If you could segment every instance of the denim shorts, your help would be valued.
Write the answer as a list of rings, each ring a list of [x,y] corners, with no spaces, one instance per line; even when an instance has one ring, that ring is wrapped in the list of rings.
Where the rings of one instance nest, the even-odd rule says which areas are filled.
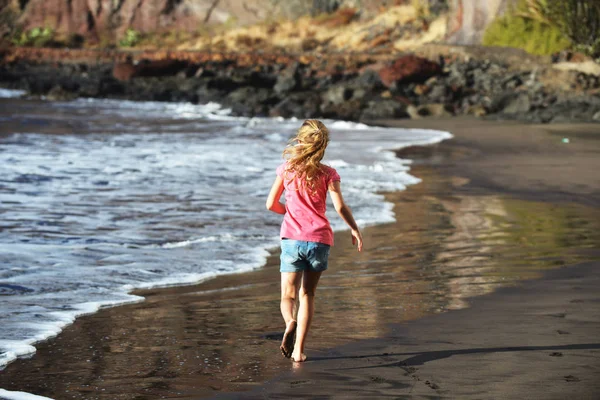
[[[326,270],[328,266],[328,258],[330,250],[330,245],[316,242],[306,241],[302,241],[287,239],[281,239],[280,272],[302,272],[308,270],[316,272],[321,272]]]

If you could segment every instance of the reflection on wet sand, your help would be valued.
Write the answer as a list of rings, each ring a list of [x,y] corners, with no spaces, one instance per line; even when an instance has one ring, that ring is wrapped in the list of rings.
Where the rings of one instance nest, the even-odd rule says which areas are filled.
[[[465,307],[469,297],[489,292],[500,286],[534,277],[542,270],[586,259],[586,249],[598,248],[600,241],[600,214],[598,210],[572,204],[559,205],[524,201],[493,195],[455,195],[451,181],[429,170],[421,170],[418,175],[425,181],[404,191],[386,196],[395,203],[396,223],[365,229],[366,251],[360,254],[351,248],[348,233],[337,233],[329,271],[324,274],[317,293],[317,310],[307,349],[308,355],[318,356],[320,350],[354,340],[385,335],[390,322],[414,319],[449,309]],[[278,342],[283,325],[278,308],[279,278],[276,256],[271,257],[266,268],[250,273],[220,277],[200,285],[148,291],[146,302],[106,310],[78,321],[55,339],[39,347],[33,359],[17,361],[0,374],[0,387],[63,399],[153,399],[163,397],[196,399],[223,390],[246,390],[290,368],[291,363],[279,355]]]
[[[465,298],[489,293],[500,286],[524,279],[530,279],[538,276],[540,271],[578,261],[580,257],[571,251],[577,249],[593,248],[598,245],[598,235],[594,233],[598,226],[597,219],[581,217],[587,213],[575,205],[557,207],[551,204],[530,202],[490,195],[481,196],[460,196],[457,201],[442,201],[443,206],[451,213],[451,222],[455,229],[453,233],[441,242],[441,251],[437,254],[435,262],[439,264],[439,271],[445,275],[442,281],[447,282],[448,296],[446,308],[453,309],[462,308],[467,305]],[[565,229],[569,224],[572,229]]]

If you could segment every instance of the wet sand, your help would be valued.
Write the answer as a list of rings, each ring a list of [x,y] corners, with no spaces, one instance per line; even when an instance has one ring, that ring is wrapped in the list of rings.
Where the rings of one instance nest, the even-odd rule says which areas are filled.
[[[317,312],[307,345],[310,361],[296,368],[278,352],[283,324],[278,309],[279,279],[276,253],[260,271],[225,276],[194,286],[145,291],[146,302],[104,310],[78,320],[56,338],[37,346],[38,352],[32,359],[16,361],[0,373],[0,387],[61,399],[134,399],[223,397],[272,398],[308,397],[367,398],[395,397],[502,398],[595,398],[600,392],[596,378],[600,375],[600,295],[596,294],[600,276],[600,185],[598,179],[600,143],[597,125],[542,127],[470,120],[424,121],[391,121],[396,125],[451,130],[457,138],[429,148],[414,148],[400,151],[399,156],[415,159],[413,173],[424,181],[404,191],[385,195],[394,205],[398,222],[365,229],[366,251],[359,255],[351,248],[348,233],[337,233],[329,270],[323,277],[317,295]],[[552,269],[545,277],[522,284],[522,280],[537,278]],[[571,143],[561,143],[567,133]]]

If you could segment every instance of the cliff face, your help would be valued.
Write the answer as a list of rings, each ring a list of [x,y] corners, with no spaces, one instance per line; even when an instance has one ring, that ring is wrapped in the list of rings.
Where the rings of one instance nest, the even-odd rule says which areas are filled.
[[[0,0],[0,13],[13,21],[3,21],[0,17],[0,26],[9,22],[20,26],[27,30],[37,27],[48,27],[59,33],[66,34],[78,34],[86,36],[99,36],[103,35],[116,36],[129,28],[142,32],[154,32],[168,29],[182,31],[196,31],[204,25],[229,22],[235,25],[246,25],[273,18],[295,18],[302,15],[330,12],[344,5],[354,5],[355,1],[341,0]],[[366,0],[360,5],[373,11],[386,1]]]
[[[477,44],[481,43],[484,31],[488,24],[492,22],[496,17],[504,13],[514,0],[449,0],[450,12],[448,19],[447,38],[448,42],[454,44]]]
[[[18,25],[27,30],[37,27],[48,27],[60,34],[76,34],[95,39],[107,38],[112,39],[120,37],[128,27],[140,32],[158,32],[167,30],[188,31],[198,31],[203,25],[229,23],[233,25],[245,25],[267,20],[286,18],[293,19],[303,15],[331,12],[340,7],[347,6],[359,8],[363,15],[376,13],[394,4],[409,1],[369,0],[169,0],[0,0],[0,36],[5,35],[12,26]],[[515,0],[420,0],[429,3],[430,8],[435,11],[443,10],[449,5],[448,29],[450,42],[458,44],[475,44],[480,42],[485,27],[498,15],[505,11],[509,3]]]
[[[168,29],[174,29],[182,31],[193,31],[207,23],[222,23],[233,17],[243,23],[250,23],[265,19],[274,8],[269,0],[245,0],[241,1],[229,0],[28,0],[19,0],[19,17],[17,23],[27,29],[38,27],[49,27],[60,33],[74,33],[86,36],[118,35],[129,28],[142,32],[153,32]]]

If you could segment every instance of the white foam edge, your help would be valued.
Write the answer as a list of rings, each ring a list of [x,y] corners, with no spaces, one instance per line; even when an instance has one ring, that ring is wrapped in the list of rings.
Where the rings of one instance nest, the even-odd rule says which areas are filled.
[[[142,283],[134,285],[129,284],[123,285],[114,293],[123,294],[128,298],[121,300],[111,300],[107,301],[79,303],[72,306],[73,310],[51,312],[47,314],[57,319],[52,322],[34,323],[38,326],[42,325],[46,328],[33,337],[21,341],[11,340],[0,341],[0,371],[19,358],[34,356],[36,349],[34,345],[55,337],[63,331],[67,326],[73,324],[78,317],[93,314],[103,308],[108,308],[145,301],[145,297],[131,294],[133,290],[144,290],[170,287],[195,285],[221,275],[244,273],[262,267],[274,246],[269,246],[262,251],[255,263],[249,264],[235,271],[208,272],[199,274],[186,274],[167,277],[157,281]]]
[[[54,399],[47,397],[36,395],[29,393],[17,391],[10,391],[0,388],[0,399],[5,400],[54,400]]]
[[[0,98],[18,98],[26,94],[27,93],[23,90],[16,90],[10,89],[0,88]]]
[[[186,240],[174,242],[168,242],[160,244],[155,244],[144,246],[140,246],[146,248],[158,248],[171,249],[184,247],[188,247],[194,244],[201,243],[218,241],[219,242],[229,242],[249,239],[248,237],[242,236],[234,235],[230,233],[225,234],[213,235],[196,238],[191,238]],[[265,238],[262,235],[261,238]]]
[[[59,319],[52,328],[32,338],[22,341],[11,341],[12,345],[9,349],[0,343],[0,348],[6,349],[6,352],[0,355],[0,370],[4,369],[8,364],[20,357],[32,355],[37,351],[33,345],[57,336],[65,327],[73,323],[78,317],[95,313],[100,309],[144,301],[145,297],[133,295],[129,292],[138,289],[150,289],[179,286],[185,286],[197,284],[220,275],[224,275],[242,273],[262,267],[266,262],[268,255],[278,246],[274,245],[264,249],[262,262],[257,265],[249,265],[234,272],[230,271],[218,272],[209,272],[201,274],[188,274],[181,276],[174,276],[154,282],[143,283],[136,285],[125,285],[121,288],[130,299],[99,302],[80,303],[72,306],[77,310],[50,313]],[[369,126],[361,123],[334,120],[329,123],[331,127],[339,129],[353,129],[357,130],[370,129],[400,129],[430,134],[435,132],[438,136],[401,145],[378,149],[382,152],[387,153],[400,162],[406,161],[395,156],[394,151],[407,147],[434,144],[453,137],[451,133],[445,131],[424,129],[413,129]],[[392,212],[393,204],[384,201],[387,213],[386,218],[372,223],[362,220],[356,221],[362,226],[368,226],[397,221]],[[211,114],[214,119],[224,116],[228,119],[250,120],[246,118]],[[296,122],[296,118],[289,119],[277,118],[282,122]],[[412,184],[420,182],[419,178],[414,177],[415,181],[406,184]],[[84,101],[98,101],[98,99],[80,99]],[[146,102],[155,105],[165,103],[153,102]],[[101,99],[105,101],[119,101],[121,100]],[[211,108],[219,105],[215,103],[210,105]],[[335,231],[346,231],[347,227]],[[132,101],[126,101],[130,103],[141,103]]]
[[[2,352],[0,355],[0,372],[9,364],[19,358],[28,357],[32,356],[36,351],[35,344],[42,342],[57,336],[66,327],[74,322],[78,317],[93,314],[102,308],[106,308],[133,303],[142,302],[145,298],[125,292],[128,298],[121,300],[110,300],[99,302],[90,302],[75,304],[72,306],[72,310],[51,312],[47,314],[55,318],[55,321],[49,322],[32,322],[33,325],[45,328],[38,332],[35,336],[22,340],[0,340],[0,349]]]
[[[381,147],[376,150],[383,153],[391,160],[393,159],[405,165],[410,165],[411,161],[396,156],[395,151],[405,148],[415,146],[419,146],[432,145],[454,137],[450,132],[438,130],[426,129],[413,129],[403,128],[383,127],[367,126],[368,128],[393,129],[401,129],[409,131],[429,134],[434,133],[438,136],[415,141],[401,145],[396,145],[389,147]],[[396,222],[397,221],[393,212],[393,203],[383,200],[385,211],[385,216],[376,222],[359,219],[356,221],[359,226],[364,227]],[[409,174],[410,168],[402,172],[412,178],[412,180],[404,183],[404,190],[407,186],[420,183],[422,180]],[[339,228],[333,230],[337,232],[350,230],[349,226],[345,225]],[[348,124],[356,124],[350,122],[342,121],[336,121]],[[360,126],[353,129],[365,129]],[[343,160],[337,160],[338,162],[345,163]],[[346,128],[346,125],[342,125]]]

